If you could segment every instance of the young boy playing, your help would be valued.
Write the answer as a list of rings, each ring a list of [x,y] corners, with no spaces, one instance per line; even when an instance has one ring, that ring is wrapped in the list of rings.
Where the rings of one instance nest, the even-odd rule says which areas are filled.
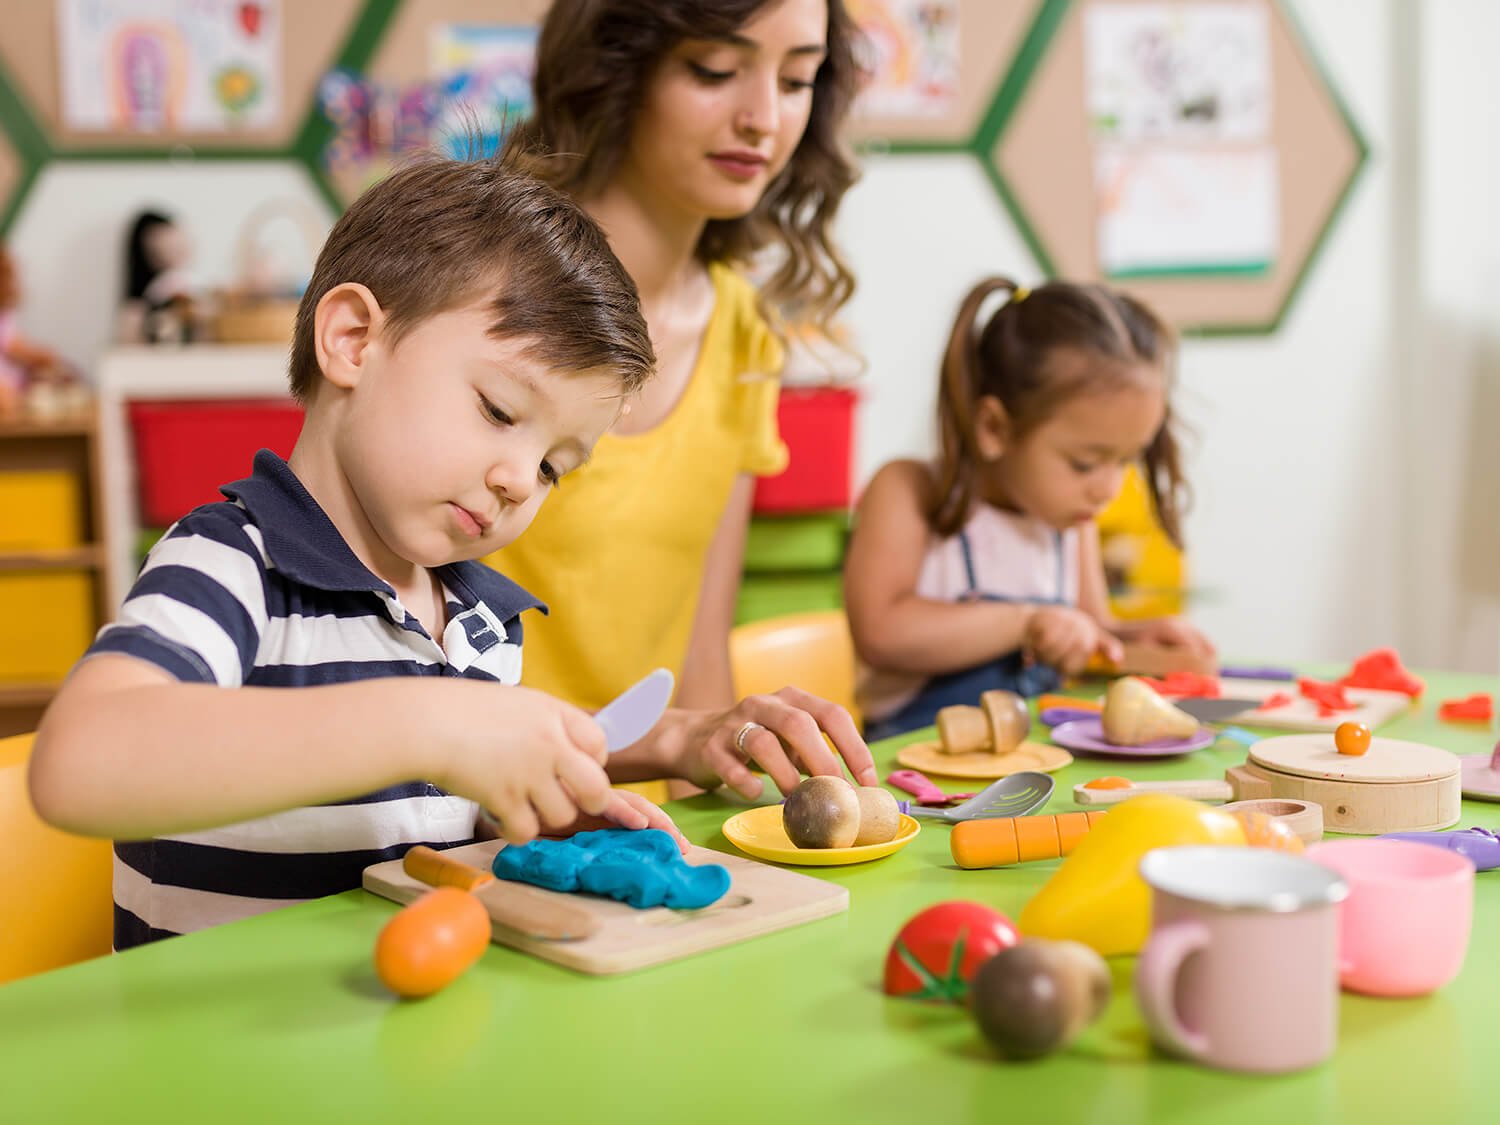
[[[262,450],[250,478],[224,487],[225,500],[190,512],[155,547],[114,623],[104,629],[61,690],[40,727],[30,769],[31,796],[42,817],[65,830],[115,838],[115,948],[123,948],[358,886],[363,868],[423,843],[444,847],[473,840],[482,807],[512,844],[602,820],[631,828],[677,829],[650,801],[610,787],[603,732],[586,712],[520,685],[522,611],[540,603],[478,561],[521,535],[558,479],[578,468],[653,370],[654,356],[634,287],[595,224],[565,196],[499,161],[426,161],[396,172],[363,195],[331,230],[300,308],[289,367],[293,394],[306,405],[305,424],[289,462]],[[746,759],[754,758],[787,791],[806,772],[842,772],[819,732],[826,729],[861,783],[876,780],[868,751],[841,709],[789,688],[717,714],[672,710],[646,738],[607,760],[615,781],[672,776],[759,793]]]
[[[289,463],[262,450],[250,478],[224,488],[228,501],[201,507],[180,521],[153,552],[115,622],[104,630],[59,695],[39,733],[30,782],[41,815],[72,830],[116,837],[115,885],[117,949],[359,885],[362,867],[422,842],[442,846],[474,839],[477,799],[517,842],[590,812],[632,827],[671,825],[658,810],[608,786],[602,731],[584,712],[517,684],[523,610],[539,603],[477,560],[523,531],[557,478],[579,465],[655,361],[633,287],[594,224],[558,193],[494,163],[427,163],[394,174],[359,200],[332,230],[300,309],[289,373],[307,420]]]

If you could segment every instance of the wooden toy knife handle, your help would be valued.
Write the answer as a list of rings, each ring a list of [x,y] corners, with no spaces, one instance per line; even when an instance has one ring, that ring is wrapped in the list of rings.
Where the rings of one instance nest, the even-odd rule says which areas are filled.
[[[581,940],[599,931],[601,920],[587,909],[549,892],[516,883],[499,880],[492,874],[421,844],[410,849],[403,859],[403,870],[413,878],[433,886],[453,886],[472,893],[484,906],[492,921],[526,936],[557,941]]]
[[[1234,792],[1230,784],[1221,780],[1204,779],[1148,782],[1135,782],[1127,787],[1090,789],[1085,784],[1074,787],[1074,801],[1081,805],[1112,805],[1145,793],[1164,793],[1195,800],[1213,800],[1228,801],[1234,798]]]
[[[407,851],[403,859],[403,870],[412,877],[431,886],[453,886],[463,890],[472,892],[487,884],[495,881],[495,876],[489,872],[452,858],[437,850],[423,845],[416,845]]]

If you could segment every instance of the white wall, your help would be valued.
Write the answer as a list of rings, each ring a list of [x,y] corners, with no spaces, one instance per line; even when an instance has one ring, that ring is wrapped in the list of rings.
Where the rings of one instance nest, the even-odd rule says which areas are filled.
[[[1494,671],[1500,655],[1500,445],[1489,434],[1500,414],[1500,341],[1491,311],[1500,300],[1500,238],[1490,217],[1500,184],[1500,151],[1485,131],[1500,102],[1500,74],[1489,47],[1500,39],[1500,6],[1485,0],[1291,0],[1296,14],[1371,144],[1372,158],[1282,329],[1271,337],[1186,342],[1179,409],[1199,433],[1189,461],[1198,501],[1187,526],[1200,601],[1196,613],[1228,654],[1252,659],[1345,661],[1366,648],[1394,642],[1412,664]],[[858,458],[860,482],[889,457],[930,453],[937,364],[956,302],[974,278],[997,270],[1035,281],[1038,269],[979,168],[964,157],[871,158],[841,217],[839,234],[861,281],[850,321],[871,362]],[[198,271],[208,283],[232,278],[237,227],[266,197],[295,196],[326,212],[301,171],[288,165],[110,163],[53,165],[37,184],[10,237],[30,295],[22,327],[87,364],[103,345],[120,287],[120,251],[129,217],[148,204],[175,211],[198,239]]]
[[[209,288],[230,286],[238,275],[238,244],[247,220],[268,202],[283,201],[307,216],[316,236],[312,256],[333,221],[329,209],[300,165],[276,162],[186,162],[110,161],[51,163],[39,175],[6,239],[26,288],[19,328],[87,370],[110,340],[117,309],[124,291],[126,237],[137,213],[150,209],[177,218],[194,242],[193,272],[198,283]],[[290,218],[274,217],[259,232],[277,262],[292,268],[303,252],[301,231]]]

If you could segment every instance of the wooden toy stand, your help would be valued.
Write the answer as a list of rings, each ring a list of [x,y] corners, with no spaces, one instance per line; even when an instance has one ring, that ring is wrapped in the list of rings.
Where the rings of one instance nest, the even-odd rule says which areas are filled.
[[[1082,804],[1112,804],[1146,792],[1169,792],[1196,799],[1248,801],[1270,799],[1305,801],[1321,806],[1326,830],[1353,835],[1376,835],[1389,832],[1440,830],[1454,825],[1460,818],[1460,772],[1456,755],[1428,745],[1376,737],[1365,755],[1339,755],[1328,735],[1302,734],[1265,739],[1253,746],[1245,763],[1226,770],[1224,783],[1206,781],[1138,783],[1129,788],[1101,790],[1075,789],[1075,799]]]

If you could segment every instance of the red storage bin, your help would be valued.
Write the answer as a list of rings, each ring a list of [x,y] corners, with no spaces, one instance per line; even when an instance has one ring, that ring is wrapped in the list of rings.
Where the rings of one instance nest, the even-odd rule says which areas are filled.
[[[783,387],[778,408],[778,425],[790,455],[788,468],[778,476],[758,478],[754,495],[753,510],[760,513],[808,512],[847,508],[850,504],[854,417],[857,394],[849,388],[815,387]]]
[[[128,415],[134,438],[141,520],[142,525],[165,527],[199,505],[220,500],[219,485],[250,476],[254,454],[264,447],[288,458],[302,427],[303,409],[290,400],[213,400],[197,401],[157,401],[128,403]]]

